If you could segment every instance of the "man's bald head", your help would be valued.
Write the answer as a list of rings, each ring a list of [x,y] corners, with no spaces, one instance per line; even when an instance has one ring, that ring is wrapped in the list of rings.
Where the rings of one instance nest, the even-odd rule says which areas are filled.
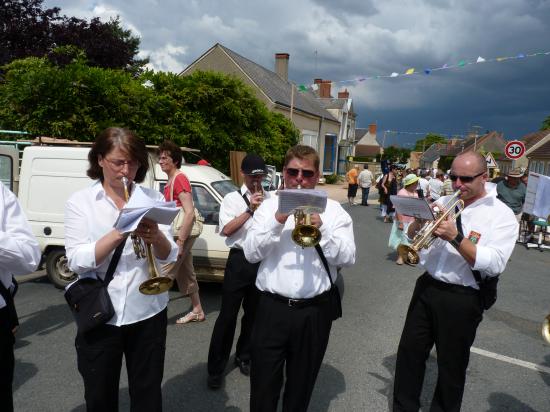
[[[453,166],[457,162],[464,163],[473,168],[471,170],[477,172],[475,173],[487,172],[487,164],[484,156],[476,152],[470,151],[459,154],[453,161]]]

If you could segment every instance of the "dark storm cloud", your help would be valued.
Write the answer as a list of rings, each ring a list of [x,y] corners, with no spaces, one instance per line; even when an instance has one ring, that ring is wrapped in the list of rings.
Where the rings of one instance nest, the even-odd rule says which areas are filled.
[[[87,17],[98,16],[105,19],[118,14],[125,25],[141,36],[141,49],[156,70],[179,72],[217,42],[270,69],[274,66],[274,52],[290,53],[289,78],[299,84],[311,84],[316,77],[333,80],[333,94],[345,88],[350,89],[361,128],[376,120],[380,130],[431,131],[464,134],[471,125],[480,125],[483,129],[504,131],[507,138],[516,137],[538,129],[546,116],[550,114],[550,82],[547,74],[550,55],[512,61],[478,64],[406,78],[372,80],[343,84],[342,80],[404,72],[412,66],[418,71],[479,57],[491,58],[550,50],[550,2],[546,0],[310,0],[225,0],[189,0],[145,0],[130,2],[119,0],[93,1],[79,0],[47,0],[46,6],[60,6],[65,14]]]

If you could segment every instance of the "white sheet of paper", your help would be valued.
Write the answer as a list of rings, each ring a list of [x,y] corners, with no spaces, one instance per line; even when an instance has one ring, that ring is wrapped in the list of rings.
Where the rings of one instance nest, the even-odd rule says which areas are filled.
[[[523,212],[529,214],[534,214],[534,209],[538,186],[541,175],[537,173],[533,172],[529,172],[528,182],[526,190],[526,196],[525,201],[523,207]]]
[[[406,216],[410,216],[421,219],[434,220],[434,216],[432,210],[430,206],[426,200],[422,198],[403,196],[391,195],[390,198],[397,212],[398,213]]]
[[[325,210],[327,202],[327,194],[324,190],[308,189],[286,189],[278,191],[278,210],[280,213],[287,214],[292,213],[298,209],[304,209],[306,213],[321,213]]]
[[[179,212],[175,202],[156,201],[145,194],[137,185],[128,203],[121,211],[113,227],[123,233],[134,232],[142,218],[146,217],[158,223],[167,225],[171,224],[173,220]]]

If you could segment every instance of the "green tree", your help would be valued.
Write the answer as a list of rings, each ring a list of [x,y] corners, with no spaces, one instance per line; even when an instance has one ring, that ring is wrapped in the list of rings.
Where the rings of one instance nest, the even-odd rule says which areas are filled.
[[[128,127],[144,138],[148,144],[157,144],[168,137],[181,145],[200,149],[202,155],[218,168],[227,172],[229,164],[228,151],[235,150],[258,153],[270,163],[280,167],[286,150],[298,141],[299,133],[289,120],[278,114],[271,113],[254,95],[251,89],[235,77],[212,72],[199,72],[184,77],[162,72],[147,72],[137,78],[127,72],[88,66],[84,54],[73,47],[56,49],[59,56],[68,61],[66,65],[55,65],[48,59],[34,57],[15,61],[5,67],[5,81],[0,86],[0,126],[7,129],[25,130],[31,133],[91,142],[102,129],[111,126]],[[148,80],[153,87],[144,87]]]
[[[550,129],[550,114],[543,122],[541,127],[541,131],[542,130]]]
[[[389,146],[384,149],[384,153],[380,158],[389,160],[393,163],[405,163],[409,159],[411,150],[410,149],[402,148],[394,146]]]
[[[436,134],[430,133],[429,133],[422,139],[417,140],[417,141],[413,150],[416,151],[420,151],[422,152],[428,149],[432,144],[437,143],[446,143],[446,138]]]

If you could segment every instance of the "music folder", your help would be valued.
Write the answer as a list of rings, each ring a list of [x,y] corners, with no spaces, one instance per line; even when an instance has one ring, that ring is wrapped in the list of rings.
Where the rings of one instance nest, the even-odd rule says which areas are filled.
[[[398,213],[407,216],[411,216],[419,219],[434,220],[434,215],[432,210],[428,202],[423,198],[418,198],[414,197],[404,196],[391,195],[390,198],[397,212]]]

